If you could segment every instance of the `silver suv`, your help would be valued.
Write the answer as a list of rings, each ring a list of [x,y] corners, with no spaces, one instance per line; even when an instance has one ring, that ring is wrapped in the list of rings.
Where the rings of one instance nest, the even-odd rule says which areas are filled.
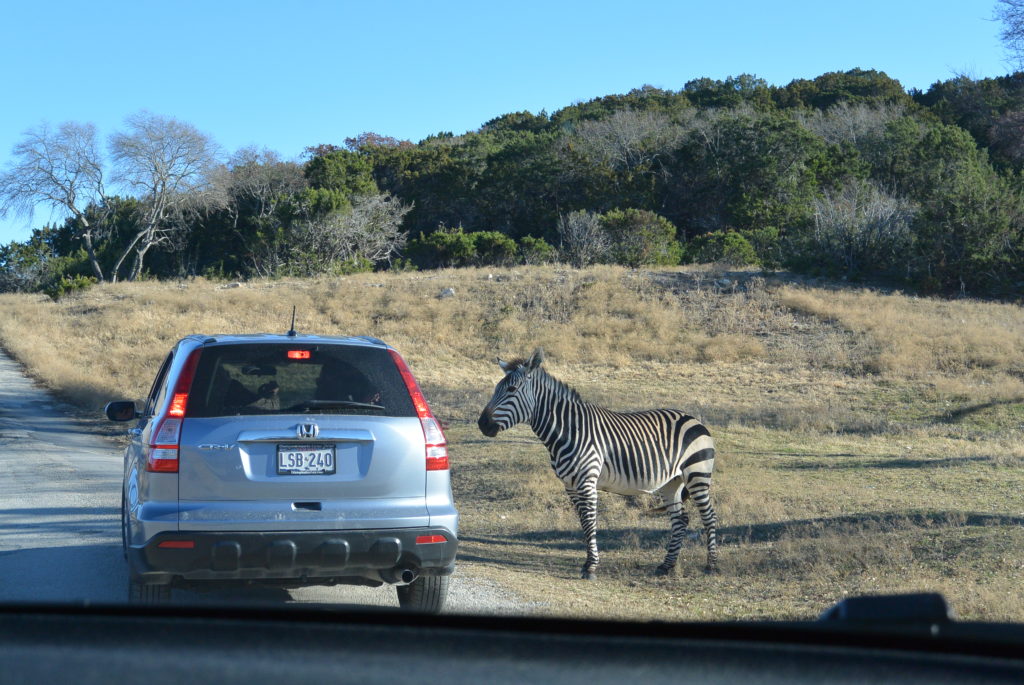
[[[129,570],[129,596],[134,602],[167,600],[172,586],[244,581],[292,586],[345,584],[396,585],[400,606],[436,613],[443,607],[456,556],[458,515],[452,500],[446,439],[407,365],[394,349],[377,339],[288,335],[189,336],[179,341],[163,361],[142,411],[131,401],[110,402],[105,415],[113,421],[138,421],[125,454],[122,499],[122,539]]]

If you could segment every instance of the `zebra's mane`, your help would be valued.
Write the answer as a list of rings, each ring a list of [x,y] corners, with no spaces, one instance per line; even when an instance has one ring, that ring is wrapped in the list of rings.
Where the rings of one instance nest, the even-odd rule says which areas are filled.
[[[575,402],[583,402],[582,398],[576,390],[562,381],[549,374],[542,367],[537,369],[534,373],[539,374],[538,379],[541,386],[554,390],[555,394],[564,399]]]

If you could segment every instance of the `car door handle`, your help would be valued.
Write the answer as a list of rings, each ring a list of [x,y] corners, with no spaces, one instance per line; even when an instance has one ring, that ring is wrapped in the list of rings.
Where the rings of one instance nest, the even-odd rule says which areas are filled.
[[[134,437],[140,436],[142,433],[142,429],[140,428],[132,428],[127,431],[128,435]]]

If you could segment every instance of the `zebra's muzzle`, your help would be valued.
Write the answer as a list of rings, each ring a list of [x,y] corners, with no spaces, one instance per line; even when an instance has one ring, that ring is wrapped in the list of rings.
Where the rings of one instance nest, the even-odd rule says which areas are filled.
[[[489,410],[485,409],[481,414],[478,420],[478,427],[483,434],[488,437],[494,437],[499,433],[500,429],[497,423],[495,423]]]

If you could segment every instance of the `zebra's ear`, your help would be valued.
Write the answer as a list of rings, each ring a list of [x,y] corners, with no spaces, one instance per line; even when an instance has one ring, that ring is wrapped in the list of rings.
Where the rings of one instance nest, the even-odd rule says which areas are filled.
[[[525,366],[531,371],[535,370],[542,364],[544,357],[543,348],[537,347]]]
[[[504,361],[500,358],[496,358],[496,362],[502,369],[506,374],[513,370],[514,365]]]

